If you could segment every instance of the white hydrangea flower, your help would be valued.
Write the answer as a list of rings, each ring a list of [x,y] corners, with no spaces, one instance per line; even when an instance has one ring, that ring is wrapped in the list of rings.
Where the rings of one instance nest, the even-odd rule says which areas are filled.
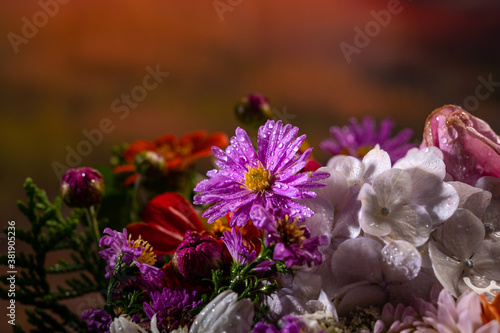
[[[330,167],[342,173],[346,178],[348,186],[357,185],[360,187],[367,183],[371,184],[376,177],[387,170],[391,169],[391,162],[388,153],[380,149],[378,143],[374,148],[367,153],[361,161],[359,159],[349,156],[335,156],[329,160],[326,167]]]
[[[411,150],[406,156],[399,160],[394,164],[393,168],[405,170],[409,173],[412,186],[410,197],[411,203],[424,207],[431,217],[433,227],[440,225],[454,213],[458,206],[459,202],[459,197],[455,189],[444,181],[446,174],[446,167],[442,159],[442,153],[436,147],[429,147],[422,150]]]
[[[413,186],[410,174],[406,170],[396,169],[391,169],[381,174],[374,180],[373,185],[368,184],[364,184],[360,192],[360,199],[362,204],[362,208],[360,212],[360,225],[364,232],[376,236],[384,236],[389,239],[395,239],[404,240],[411,243],[416,246],[420,246],[427,241],[431,231],[431,218],[425,208],[412,202],[411,197]]]
[[[469,288],[462,279],[467,276],[475,286],[482,287],[489,285],[491,280],[500,281],[500,243],[484,239],[485,235],[484,227],[482,223],[476,216],[466,209],[458,209],[450,219],[448,219],[436,233],[436,241],[429,242],[429,253],[431,260],[433,269],[437,278],[444,288],[450,291],[452,295],[456,297]]]

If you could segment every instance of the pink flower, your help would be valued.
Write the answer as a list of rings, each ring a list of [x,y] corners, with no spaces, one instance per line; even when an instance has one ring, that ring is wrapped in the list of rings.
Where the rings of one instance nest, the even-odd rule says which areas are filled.
[[[500,137],[494,133],[488,124],[482,120],[473,116],[462,108],[452,105],[447,105],[433,111],[427,118],[423,136],[423,141],[420,147],[421,149],[429,146],[437,146],[443,153],[447,173],[451,175],[455,180],[464,182],[470,185],[475,185],[476,181],[483,176],[489,176],[500,177]]]

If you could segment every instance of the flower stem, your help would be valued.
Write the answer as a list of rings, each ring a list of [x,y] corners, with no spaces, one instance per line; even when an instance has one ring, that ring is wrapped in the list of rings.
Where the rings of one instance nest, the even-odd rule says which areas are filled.
[[[88,222],[88,224],[93,230],[97,246],[99,247],[99,244],[101,236],[99,230],[98,225],[95,208],[94,205],[91,206],[85,209],[86,214]]]
[[[130,215],[131,222],[135,222],[138,221],[139,206],[139,202],[140,200],[139,195],[140,185],[142,181],[142,176],[140,175],[139,174],[134,183],[131,206]]]

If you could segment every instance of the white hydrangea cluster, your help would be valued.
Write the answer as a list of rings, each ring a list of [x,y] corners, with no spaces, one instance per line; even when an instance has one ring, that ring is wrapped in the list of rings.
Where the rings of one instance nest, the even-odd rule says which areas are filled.
[[[322,249],[325,259],[322,265],[309,272],[300,271],[294,277],[282,282],[283,288],[273,297],[268,300],[275,318],[288,314],[304,316],[311,312],[328,313],[335,318],[347,315],[357,308],[373,306],[381,308],[388,302],[408,304],[415,297],[428,298],[433,286],[439,285],[457,297],[469,289],[482,293],[491,300],[498,291],[500,276],[500,178],[483,177],[473,186],[449,180],[441,151],[434,147],[410,150],[407,155],[392,165],[389,155],[377,146],[361,160],[348,156],[335,156],[320,171],[327,171],[331,176],[324,181],[328,186],[314,190],[319,196],[303,202],[317,213],[305,221],[312,235],[330,235],[331,243]]]

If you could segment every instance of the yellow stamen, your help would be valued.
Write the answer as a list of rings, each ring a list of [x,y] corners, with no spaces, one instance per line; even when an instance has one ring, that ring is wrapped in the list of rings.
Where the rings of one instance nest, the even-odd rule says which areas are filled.
[[[295,243],[299,243],[303,242],[306,238],[304,235],[305,230],[298,226],[294,223],[289,221],[288,216],[283,220],[278,221],[277,231],[279,232],[281,240],[285,245],[290,245]]]
[[[374,148],[373,146],[361,146],[358,150],[357,152],[358,158],[363,158],[368,152]]]
[[[270,177],[268,173],[263,166],[259,166],[258,168],[254,167],[253,168],[249,168],[248,172],[244,175],[245,179],[245,187],[249,190],[253,192],[263,192],[270,187]]]
[[[138,236],[140,237],[128,246],[131,248],[136,248],[143,247],[143,250],[141,255],[136,261],[142,264],[146,264],[153,265],[156,263],[156,254],[154,254],[152,246],[146,241],[141,238],[141,236]],[[132,241],[131,240],[131,235],[129,235],[128,242]]]
[[[226,231],[231,231],[231,227],[228,226],[227,222],[225,223],[221,220],[223,219],[217,219],[212,225],[211,232],[215,234],[216,235],[224,235],[222,234]]]

